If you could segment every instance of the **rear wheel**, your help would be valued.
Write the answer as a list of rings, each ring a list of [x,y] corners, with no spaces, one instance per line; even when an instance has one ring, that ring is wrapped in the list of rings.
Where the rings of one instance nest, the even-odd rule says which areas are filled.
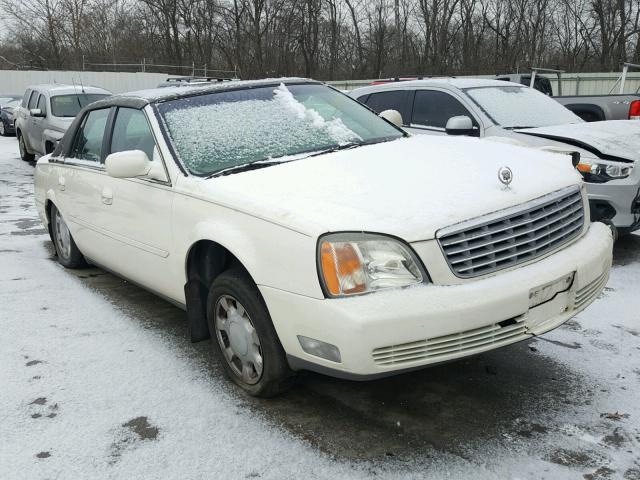
[[[289,388],[293,382],[293,374],[288,365],[284,351],[279,341],[266,306],[256,286],[243,269],[238,268],[223,272],[214,281],[209,292],[207,306],[207,318],[214,349],[228,377],[252,396],[271,397],[280,394]]]
[[[77,247],[69,230],[62,216],[56,206],[52,204],[51,211],[52,235],[57,255],[58,262],[65,267],[73,269],[78,268],[86,267],[86,262],[82,254]]]
[[[35,160],[35,155],[28,152],[25,145],[24,138],[22,134],[18,134],[18,139],[20,155],[22,160],[31,162]]]

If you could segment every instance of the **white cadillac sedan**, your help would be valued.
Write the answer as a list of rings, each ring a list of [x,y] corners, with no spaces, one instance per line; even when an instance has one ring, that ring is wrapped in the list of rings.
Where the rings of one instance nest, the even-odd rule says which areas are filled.
[[[602,223],[590,224],[584,185],[569,161],[559,163],[557,155],[469,138],[410,137],[351,98],[319,82],[297,79],[278,79],[188,88],[167,88],[111,97],[88,106],[80,113],[54,153],[38,160],[35,177],[36,203],[42,220],[49,230],[60,264],[73,269],[91,263],[129,279],[186,309],[192,341],[210,338],[228,376],[251,395],[271,396],[287,388],[297,370],[308,369],[347,379],[372,379],[480,353],[545,333],[577,314],[598,296],[609,277],[613,235]]]

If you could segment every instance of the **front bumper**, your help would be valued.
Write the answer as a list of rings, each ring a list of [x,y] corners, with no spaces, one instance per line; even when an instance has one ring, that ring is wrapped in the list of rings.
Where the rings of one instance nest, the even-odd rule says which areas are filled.
[[[476,354],[539,335],[559,326],[582,310],[598,296],[606,283],[611,265],[613,240],[609,228],[600,223],[593,223],[583,237],[559,251],[534,263],[458,285],[428,285],[341,299],[315,299],[264,286],[260,287],[280,340],[293,368],[304,368],[344,378],[363,379],[379,377]],[[544,304],[529,309],[529,295],[531,290],[567,275],[576,272],[571,286]],[[302,350],[297,335],[309,337],[337,346],[341,354],[341,362],[337,363],[311,355]]]
[[[593,221],[606,220],[611,222],[614,226],[623,231],[632,231],[637,229],[640,225],[640,191],[637,178],[636,180],[634,175],[626,179],[616,180],[601,184],[591,183],[585,183],[590,204]]]

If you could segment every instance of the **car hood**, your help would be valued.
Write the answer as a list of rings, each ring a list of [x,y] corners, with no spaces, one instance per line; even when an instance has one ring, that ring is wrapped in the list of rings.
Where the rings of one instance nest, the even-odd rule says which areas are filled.
[[[206,179],[187,177],[177,187],[192,196],[233,208],[312,236],[334,231],[363,231],[390,234],[412,241],[432,239],[437,229],[534,199],[567,186],[580,183],[580,178],[573,168],[569,158],[521,147],[497,144],[476,139],[417,136],[311,157],[261,169]],[[513,180],[508,190],[498,180],[498,170],[503,166],[509,166],[513,172]]]
[[[590,122],[517,130],[518,133],[540,137],[565,143],[587,150],[603,159],[634,161],[640,160],[640,122],[631,120]]]

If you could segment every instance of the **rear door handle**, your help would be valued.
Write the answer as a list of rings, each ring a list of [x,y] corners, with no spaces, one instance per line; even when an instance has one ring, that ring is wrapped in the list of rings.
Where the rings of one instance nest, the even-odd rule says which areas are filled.
[[[107,187],[105,187],[102,192],[102,202],[107,205],[111,205],[113,201],[113,193],[111,189]]]
[[[60,176],[58,179],[59,190],[65,191],[66,183],[65,177]]]

